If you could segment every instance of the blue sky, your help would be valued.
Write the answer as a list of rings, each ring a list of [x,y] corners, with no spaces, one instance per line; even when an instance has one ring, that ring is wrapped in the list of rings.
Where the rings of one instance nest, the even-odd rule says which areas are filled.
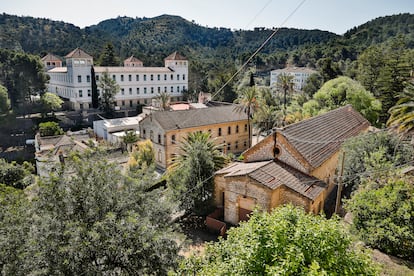
[[[234,29],[252,29],[256,27],[291,27],[305,29],[318,29],[330,31],[338,34],[342,34],[351,28],[364,23],[377,17],[407,12],[414,13],[414,0],[408,0],[202,0],[148,0],[144,1],[138,0],[73,0],[69,1],[53,0],[4,0],[0,5],[0,12],[11,14],[38,17],[68,22],[80,27],[90,26],[98,23],[103,20],[119,16],[142,17],[152,17],[164,14],[177,15],[204,26],[215,27],[224,27]]]

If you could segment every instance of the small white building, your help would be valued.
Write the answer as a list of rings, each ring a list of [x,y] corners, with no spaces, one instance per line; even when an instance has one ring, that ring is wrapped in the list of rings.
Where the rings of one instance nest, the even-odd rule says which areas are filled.
[[[118,144],[122,141],[122,137],[124,136],[126,131],[135,131],[138,136],[139,134],[139,122],[144,118],[144,114],[141,114],[135,117],[128,117],[112,119],[107,119],[95,121],[93,123],[93,129],[96,136],[105,140],[114,145]]]
[[[138,59],[132,56],[124,61],[124,66],[113,66],[109,67],[95,66],[94,69],[98,95],[100,94],[99,80],[103,73],[107,72],[112,79],[115,80],[120,87],[120,91],[115,95],[115,105],[120,109],[127,109],[135,107],[142,104],[146,105],[151,103],[151,99],[157,96],[161,92],[165,92],[169,93],[172,101],[177,101],[182,100],[182,92],[188,89],[188,59],[175,52],[164,59],[164,67],[144,67],[142,62]],[[92,108],[92,77],[93,57],[88,54],[81,49],[77,48],[65,56],[66,62],[66,67],[61,67],[55,61],[55,67],[46,72],[51,77],[47,87],[48,92],[54,93],[68,101],[70,108],[76,110],[80,110]],[[49,58],[44,58],[45,67],[49,68],[47,62],[50,64]]]
[[[301,91],[306,83],[307,80],[310,75],[314,73],[317,73],[317,71],[306,67],[285,67],[287,68],[272,70],[270,73],[270,86],[272,87],[276,87],[277,85],[279,75],[283,74],[293,76],[294,89],[298,91]]]

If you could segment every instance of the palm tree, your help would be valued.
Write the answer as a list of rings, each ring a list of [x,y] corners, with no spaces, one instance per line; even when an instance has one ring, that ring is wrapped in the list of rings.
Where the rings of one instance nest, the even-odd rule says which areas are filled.
[[[248,146],[251,147],[252,141],[251,124],[250,120],[252,119],[252,116],[259,106],[258,101],[258,95],[257,90],[253,87],[244,87],[239,93],[238,97],[235,101],[236,104],[239,104],[234,108],[238,112],[243,112],[247,114],[248,124],[248,133],[249,137],[248,142]]]
[[[159,92],[158,96],[155,98],[158,99],[160,103],[160,107],[162,111],[166,111],[170,104],[170,94],[167,92]]]
[[[404,90],[404,91],[400,98],[397,102],[396,105],[389,109],[390,117],[387,122],[387,126],[393,128],[402,135],[404,135],[414,130],[414,83],[408,83]]]
[[[270,130],[274,128],[274,127],[278,127],[282,126],[283,119],[284,117],[282,112],[275,106],[270,106],[264,103],[261,103],[260,107],[253,117],[253,124],[257,126],[256,127],[258,130],[257,137],[259,140],[259,137],[262,133]]]
[[[278,85],[282,90],[284,94],[284,110],[286,110],[287,98],[287,94],[293,92],[293,85],[294,87],[293,78],[295,78],[291,75],[285,74],[283,73],[278,76],[278,82],[277,80]]]
[[[170,180],[171,192],[176,195],[182,209],[188,212],[195,212],[199,214],[206,214],[211,211],[214,191],[214,185],[213,178],[214,172],[224,167],[227,163],[228,159],[220,150],[223,145],[217,145],[210,137],[209,133],[198,132],[188,133],[188,135],[181,144],[179,149],[179,153],[172,158],[172,164],[168,169],[168,175]]]

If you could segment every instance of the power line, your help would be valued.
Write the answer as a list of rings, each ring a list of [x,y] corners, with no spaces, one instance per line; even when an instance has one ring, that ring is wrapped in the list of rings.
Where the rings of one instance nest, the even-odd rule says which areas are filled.
[[[212,99],[216,96],[244,69],[249,63],[266,45],[278,32],[286,23],[297,11],[304,3],[307,0],[302,0],[299,4],[288,16],[282,23],[279,27],[275,29],[272,33],[260,46],[247,60],[229,79],[217,92],[212,95]]]
[[[263,7],[252,19],[246,26],[245,28],[247,29],[256,19],[265,9],[272,1],[273,0],[269,0]]]

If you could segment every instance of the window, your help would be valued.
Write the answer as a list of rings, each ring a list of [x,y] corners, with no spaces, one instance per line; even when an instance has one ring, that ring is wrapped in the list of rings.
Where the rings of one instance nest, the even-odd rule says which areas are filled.
[[[165,73],[164,75],[164,79],[166,82],[167,78],[167,75]]]
[[[88,88],[87,93],[88,97],[92,96],[91,95],[91,90],[89,89]]]
[[[235,149],[238,149],[238,141],[236,141],[235,144]]]
[[[245,124],[244,127],[244,132],[247,132],[248,130],[247,124]]]
[[[221,128],[218,128],[218,136],[221,136],[222,135],[221,130]]]
[[[133,107],[133,101],[131,100],[129,101],[130,107]]]
[[[129,95],[132,95],[132,88],[129,88]]]
[[[99,81],[99,75],[96,75],[95,77],[96,81]]]
[[[83,97],[83,91],[81,90],[79,90],[79,96],[80,98]]]
[[[116,80],[116,75],[112,75],[113,80],[117,81]]]
[[[124,105],[125,107],[125,101],[123,99],[121,103],[123,107]]]
[[[143,80],[146,81],[146,75],[144,73],[143,78]]]
[[[138,88],[140,87],[136,88],[136,91],[137,95],[140,94],[140,88]]]
[[[147,92],[147,88],[145,86],[144,88],[144,94],[148,93]]]
[[[173,80],[173,74],[171,74],[170,77],[171,80]]]
[[[176,144],[176,139],[175,135],[172,135],[171,138],[171,142],[172,144]]]
[[[228,126],[228,135],[231,135],[231,126]]]
[[[160,74],[157,75],[157,80],[160,81]]]
[[[230,151],[231,149],[231,143],[227,143],[227,151]]]
[[[154,87],[151,87],[151,94],[155,93],[154,92]]]
[[[137,73],[136,77],[136,81],[139,81],[139,75]]]
[[[247,141],[245,140],[243,144],[245,148],[246,146],[247,148]]]
[[[240,126],[236,125],[236,131],[234,132],[239,133],[239,127]]]
[[[178,73],[177,75],[177,81],[181,80],[180,79],[180,75]]]
[[[90,83],[90,76],[88,75],[85,77],[87,78],[87,82]]]
[[[81,83],[82,82],[82,78],[81,75],[79,75],[77,76],[78,80],[78,83]]]
[[[121,75],[121,81],[124,81],[124,75]]]
[[[146,138],[146,129],[143,129],[143,138]]]
[[[158,89],[158,93],[161,93],[161,87],[157,87]]]
[[[167,92],[167,87],[165,85],[164,90],[164,92]]]
[[[81,102],[80,107],[80,109],[83,110],[83,104]]]
[[[182,77],[183,80],[185,80],[185,74],[183,74]]]
[[[128,81],[132,81],[132,75],[128,75]]]
[[[125,94],[124,89],[125,88],[121,88],[121,94],[124,95]]]
[[[153,74],[150,75],[150,80],[153,81],[154,79],[153,78]]]
[[[179,86],[177,86],[177,94],[180,90],[179,89]]]
[[[158,144],[161,144],[161,136],[162,135],[158,134]]]
[[[173,87],[172,85],[170,89],[171,93],[173,93]]]

